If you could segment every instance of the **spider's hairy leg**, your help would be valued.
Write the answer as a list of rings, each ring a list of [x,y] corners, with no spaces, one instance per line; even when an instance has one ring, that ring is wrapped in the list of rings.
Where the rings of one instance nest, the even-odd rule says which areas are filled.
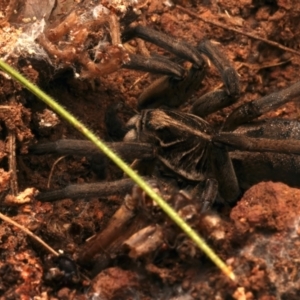
[[[99,195],[103,197],[115,194],[116,190],[123,194],[127,192],[132,188],[133,184],[131,180],[126,179],[121,181],[106,183],[96,183],[77,185],[71,185],[59,190],[40,193],[37,197],[40,201],[53,201],[65,198],[87,198]],[[101,165],[105,169],[107,159],[94,144],[88,141],[66,139],[53,142],[36,144],[30,147],[30,153],[41,155],[41,154],[54,153],[62,155],[80,155],[85,156],[92,161],[93,166]],[[145,160],[153,159],[155,156],[155,150],[150,144],[138,143],[120,143],[117,142],[113,143],[106,143],[114,152],[116,152],[127,161],[131,163],[137,157],[142,158]]]
[[[157,108],[164,105],[170,107],[178,107],[196,91],[200,88],[203,79],[205,74],[205,69],[200,69],[192,67],[188,72],[186,76],[182,79],[178,79],[171,76],[164,76],[160,78],[155,81],[142,92],[138,99],[138,109],[140,110],[150,108]]]
[[[177,78],[182,78],[185,73],[185,69],[179,65],[161,56],[151,57],[147,57],[140,55],[134,54],[129,54],[129,60],[121,66],[124,68],[136,70],[166,75],[173,76]]]
[[[205,186],[201,196],[201,213],[203,213],[209,210],[213,205],[218,193],[218,185],[219,187],[217,180],[216,180],[212,178],[208,178],[205,183]]]
[[[192,199],[197,210],[201,214],[206,212],[211,209],[217,198],[218,194],[218,183],[216,179],[212,178],[207,178],[209,179],[206,179],[204,184],[202,183],[197,184],[192,190],[189,194],[189,198]],[[179,201],[175,202],[175,208],[177,209],[185,205],[186,205],[186,200],[182,201],[179,197]]]
[[[206,40],[201,42],[198,46],[198,50],[206,55],[213,63],[216,66],[220,73],[227,90],[228,94],[234,97],[239,96],[240,92],[239,82],[238,75],[236,71],[228,60],[210,40]]]
[[[263,181],[267,181],[282,182],[293,187],[300,187],[300,155],[275,153],[269,152],[258,152],[238,151],[234,150],[229,152],[241,187],[244,190],[257,183]],[[265,138],[277,140],[284,140],[288,146],[290,140],[300,140],[300,122],[294,120],[274,119],[267,119],[254,122],[238,127],[234,132],[254,138]]]
[[[279,140],[264,138],[253,138],[243,135],[230,132],[222,132],[213,137],[213,142],[221,143],[225,145],[230,146],[236,149],[241,150],[253,152],[270,152],[286,154],[295,154],[300,155],[300,140],[284,140]]]
[[[89,141],[79,140],[63,139],[55,142],[43,143],[37,144],[30,147],[30,152],[34,154],[39,154],[54,153],[62,155],[83,155],[94,158],[94,159],[103,160],[105,157],[93,143]],[[145,159],[153,159],[155,155],[153,147],[149,144],[141,143],[122,143],[117,142],[113,143],[107,143],[108,147],[117,153],[127,161],[131,162],[138,157]]]
[[[197,50],[185,43],[172,38],[170,36],[147,27],[141,26],[139,25],[131,28],[124,33],[122,38],[123,42],[127,41],[135,37],[138,37],[144,40],[148,41],[169,51],[180,57],[191,61],[200,67],[203,65],[203,60]],[[168,75],[173,76],[178,79],[181,79],[185,74],[185,69],[179,65],[173,62],[168,59],[161,56],[150,57],[146,57],[138,55],[134,55],[130,54],[130,61],[123,65],[124,68],[127,68],[145,71],[153,73]]]
[[[213,171],[214,176],[218,183],[219,192],[221,197],[225,200],[226,203],[233,204],[235,203],[240,193],[240,190],[238,182],[232,162],[226,147],[220,143],[214,143],[213,147],[211,147],[211,159]]]
[[[161,32],[159,32],[148,27],[143,26],[139,25],[134,27],[133,27],[123,33],[122,40],[127,41],[135,37],[138,37],[142,39],[152,43],[176,55],[181,58],[185,59],[192,62],[199,68],[202,68],[205,63],[203,59],[197,49],[186,43]]]
[[[233,132],[245,135],[249,137],[258,138],[265,138],[277,140],[290,140],[288,139],[300,140],[300,122],[296,120],[278,119],[263,119],[265,120],[254,121],[240,126]]]
[[[201,117],[207,116],[207,115],[230,105],[234,103],[238,97],[240,93],[239,79],[237,73],[229,61],[219,50],[213,43],[208,40],[205,40],[198,45],[198,50],[206,55],[213,63],[219,71],[226,88],[226,90],[217,90],[206,94],[201,97],[195,101],[191,109],[191,112]]]
[[[260,99],[252,101],[240,106],[231,113],[226,120],[222,130],[229,131],[233,130],[243,123],[246,123],[262,115],[263,114],[275,109],[296,97],[300,97],[300,80],[289,87],[277,92],[275,92]]]
[[[234,132],[221,132],[212,138],[213,142],[218,142],[231,147],[234,149],[251,152],[258,152],[262,153],[264,152],[293,155],[291,154],[300,155],[300,124],[298,121],[284,120],[274,120],[268,120],[253,122],[236,129]]]
[[[135,183],[130,179],[123,179],[118,181],[110,182],[106,182],[108,181],[103,182],[93,183],[77,184],[69,185],[65,188],[49,191],[39,193],[36,198],[40,201],[45,202],[51,202],[59,200],[68,198],[75,199],[88,199],[92,197],[97,197],[106,198],[110,196],[118,194],[123,195],[127,193],[131,190]]]
[[[232,95],[228,95],[227,91],[223,90],[214,90],[216,91],[209,92],[202,96],[193,103],[191,109],[190,108],[191,113],[203,118],[210,114],[215,112],[234,103],[236,100],[236,98],[231,96]]]
[[[139,109],[152,108],[156,108],[164,104],[170,107],[176,107],[180,105],[196,91],[199,89],[206,70],[206,64],[200,53],[206,54],[220,72],[223,80],[226,87],[226,91],[217,91],[196,101],[192,109],[192,113],[202,116],[205,114],[213,112],[221,108],[232,104],[236,99],[240,92],[239,85],[238,74],[231,65],[229,61],[210,41],[206,40],[200,43],[197,48],[177,39],[165,34],[143,26],[137,26],[129,29],[123,35],[123,40],[127,40],[136,37],[141,38],[165,49],[183,59],[185,59],[193,63],[192,68],[186,72],[189,74],[180,76],[173,74],[159,79],[147,88],[140,96],[138,101]],[[161,69],[165,68],[165,74],[167,70],[161,63]],[[145,70],[150,67],[142,69]]]
[[[183,59],[185,59],[193,63],[193,66],[187,73],[183,68],[179,67],[179,72],[171,74],[168,74],[168,68],[163,66],[175,63],[169,62],[164,58],[154,58],[161,67],[160,73],[171,75],[169,76],[161,77],[148,87],[140,96],[138,100],[138,109],[152,108],[156,108],[162,105],[166,105],[170,107],[177,107],[183,103],[194,92],[199,88],[205,73],[206,68],[206,64],[198,50],[190,45],[186,43],[161,32],[156,31],[150,28],[139,26],[128,29],[123,35],[123,41],[126,41],[134,37],[138,37],[157,45],[165,49]],[[148,66],[148,71],[152,71]],[[173,69],[178,68],[174,66]],[[143,70],[147,70],[145,67]],[[159,71],[153,71],[157,73]]]

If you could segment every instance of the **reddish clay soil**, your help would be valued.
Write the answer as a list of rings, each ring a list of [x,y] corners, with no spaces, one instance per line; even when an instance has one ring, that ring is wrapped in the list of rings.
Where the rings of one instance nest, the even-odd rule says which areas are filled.
[[[122,178],[123,174],[111,164],[97,172],[87,157],[67,155],[58,161],[60,154],[34,155],[28,151],[28,146],[37,143],[53,141],[63,138],[81,139],[82,135],[64,121],[60,120],[30,93],[1,72],[0,77],[0,156],[1,162],[0,185],[1,196],[0,211],[33,232],[56,250],[63,250],[66,258],[56,258],[20,229],[1,221],[0,228],[0,299],[160,299],[186,300],[193,299],[275,299],[300,299],[299,251],[300,237],[300,189],[299,172],[287,174],[287,183],[291,177],[293,188],[280,182],[260,182],[246,190],[233,208],[220,208],[199,217],[197,228],[217,254],[231,267],[237,278],[233,283],[198,250],[193,255],[179,256],[170,245],[164,244],[152,255],[138,259],[124,250],[106,249],[88,264],[77,264],[77,259],[88,238],[104,230],[125,198],[125,193],[111,196],[74,199],[67,198],[52,202],[42,202],[35,199],[37,191],[46,191],[77,183],[106,182]],[[143,6],[140,21],[150,27],[180,38],[195,46],[200,40],[207,38],[218,42],[221,51],[225,53],[240,74],[241,96],[237,103],[205,118],[218,129],[230,112],[242,103],[260,98],[270,93],[289,86],[299,80],[300,62],[300,31],[299,27],[300,5],[298,0],[234,0],[178,1],[175,8],[157,0]],[[26,0],[22,6],[13,0],[0,2],[0,56],[52,96],[104,140],[109,142],[118,140],[118,134],[107,128],[107,110],[117,106],[119,119],[125,122],[136,113],[137,97],[157,76],[123,69],[103,77],[83,79],[74,75],[74,66],[66,66],[65,62],[49,59],[22,36],[35,17],[42,18],[36,12],[42,10],[48,24],[63,18],[78,1],[63,1],[54,8],[54,0],[43,4],[33,0]],[[222,85],[220,73],[211,65],[199,91],[180,108],[186,112],[195,98]],[[297,102],[290,102],[260,118],[281,118],[297,120],[300,116]],[[294,51],[289,51],[243,34],[248,34],[275,42]],[[146,42],[145,47],[151,52],[170,55]],[[128,46],[137,52],[138,41],[131,41]],[[227,30],[202,20],[220,22]],[[143,223],[143,216],[135,221]]]

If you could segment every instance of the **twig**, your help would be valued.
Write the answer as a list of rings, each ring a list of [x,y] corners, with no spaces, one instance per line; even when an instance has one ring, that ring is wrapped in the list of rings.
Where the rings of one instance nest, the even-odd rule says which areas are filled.
[[[297,55],[300,56],[300,52],[299,52],[295,50],[284,46],[276,42],[268,40],[269,39],[262,38],[252,34],[244,32],[240,30],[236,29],[233,28],[218,22],[206,19],[207,18],[202,17],[195,13],[179,5],[174,6],[181,11],[189,15],[206,23],[214,25],[223,28],[223,29],[235,32],[239,34],[247,36],[253,39],[255,39],[261,41],[278,48],[287,52],[289,52]]]
[[[132,85],[127,89],[130,90],[137,84],[142,80],[148,77],[149,75],[149,73],[146,73],[136,79]]]
[[[15,130],[10,130],[9,128],[8,133],[8,143],[7,141],[8,146],[8,150],[9,154],[8,158],[9,170],[11,173],[10,187],[12,196],[16,196],[18,193],[18,187],[17,172],[16,151],[16,134]],[[16,104],[16,100],[14,95],[9,101],[11,105],[12,105]]]
[[[17,2],[17,0],[10,0],[8,5],[6,9],[5,10],[5,16],[4,18],[0,20],[0,27],[1,27],[7,24],[11,16],[16,8]]]
[[[9,158],[8,156],[9,171],[11,172],[10,187],[11,193],[14,197],[15,196],[18,194],[18,186],[17,177],[16,172],[17,174],[16,159],[16,135],[14,131],[10,130],[9,129],[8,136],[8,143],[7,141],[8,146]]]
[[[146,46],[145,41],[142,39],[138,38],[136,39],[137,41],[139,51],[142,55],[146,57],[150,57],[151,56],[149,51]],[[142,25],[145,26],[147,25],[147,21],[146,20],[145,14],[143,14],[142,17]]]
[[[245,66],[246,67],[255,70],[259,70],[257,71],[264,69],[271,68],[283,65],[288,63],[292,61],[292,59],[288,59],[290,60],[285,60],[285,61],[269,63],[260,65],[255,65],[247,63],[241,63],[241,67]]]
[[[59,256],[61,255],[50,246],[32,232],[23,226],[14,221],[10,218],[0,213],[0,219],[18,228],[34,239],[35,241],[39,243],[47,250],[55,256]],[[90,278],[81,272],[80,271],[80,275],[89,282],[90,282]]]
[[[81,264],[87,263],[92,259],[95,254],[100,253],[102,249],[108,249],[110,245],[116,241],[120,237],[126,238],[126,229],[130,229],[130,225],[134,220],[137,214],[138,207],[140,200],[139,198],[141,193],[139,193],[138,188],[134,187],[131,195],[127,195],[124,200],[123,204],[120,207],[111,218],[106,228],[91,239],[84,246],[79,255],[79,260]]]
[[[50,187],[50,185],[53,174],[55,166],[63,159],[67,156],[61,156],[63,157],[59,157],[53,164],[51,168],[51,170],[48,178],[47,185],[48,190]]]
[[[56,256],[59,256],[59,253],[57,252],[47,244],[41,239],[29,230],[23,226],[14,221],[10,218],[6,216],[1,213],[0,214],[0,218],[8,223],[9,223],[15,226],[24,232],[35,240],[39,243],[47,250],[51,253]]]
[[[259,71],[259,70],[263,69],[270,68],[282,65],[290,62],[293,59],[290,59],[285,61],[274,63],[270,63],[261,65],[255,64],[244,63],[244,62],[239,64],[235,69],[237,71],[241,69],[242,67],[246,67],[250,69]],[[223,87],[224,85],[224,83],[220,83],[219,85],[214,88],[214,90],[217,90]]]

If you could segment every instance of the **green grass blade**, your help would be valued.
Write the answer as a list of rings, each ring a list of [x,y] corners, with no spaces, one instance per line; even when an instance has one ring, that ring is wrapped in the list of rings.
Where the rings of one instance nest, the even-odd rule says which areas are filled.
[[[158,204],[161,208],[196,244],[230,279],[235,280],[235,275],[231,270],[214,252],[205,242],[172,208],[157,194],[153,190],[143,179],[120,158],[112,151],[96,136],[83,124],[79,121],[52,98],[28,80],[17,71],[1,60],[0,61],[0,68],[35,95],[52,109],[59,115],[71,124],[87,138],[91,141],[108,157],[133,180],[137,184]]]

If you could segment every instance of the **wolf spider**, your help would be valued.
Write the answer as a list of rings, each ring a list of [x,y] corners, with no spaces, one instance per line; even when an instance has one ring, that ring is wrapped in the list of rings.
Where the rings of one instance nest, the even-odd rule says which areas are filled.
[[[112,143],[111,147],[129,162],[135,158],[142,159],[150,159],[155,157],[165,166],[176,174],[190,182],[203,182],[208,178],[214,178],[218,182],[220,195],[226,202],[234,203],[240,192],[238,180],[230,157],[235,149],[250,152],[271,152],[287,154],[299,154],[300,150],[298,139],[298,122],[294,121],[270,120],[261,121],[251,124],[250,121],[300,95],[300,83],[298,82],[287,88],[251,102],[242,105],[232,112],[226,119],[222,129],[217,133],[202,117],[229,105],[235,102],[239,94],[239,82],[237,73],[226,58],[213,43],[208,40],[201,42],[196,49],[184,42],[152,29],[141,26],[137,26],[128,29],[123,35],[123,40],[128,40],[134,37],[142,38],[168,50],[173,53],[192,62],[192,66],[187,71],[178,64],[177,69],[180,73],[170,75],[170,68],[164,69],[164,65],[159,65],[162,69],[161,73],[169,74],[160,78],[150,85],[141,95],[138,100],[138,107],[141,113],[129,120],[128,125],[129,131],[126,135],[123,143]],[[225,90],[217,90],[204,95],[193,103],[189,114],[169,109],[180,106],[188,97],[198,89],[205,75],[207,65],[202,55],[206,55],[214,64],[220,72],[225,85]],[[93,155],[98,151],[88,142],[63,140],[55,143],[33,146],[31,150],[36,153],[55,152],[61,154],[68,154],[73,153]],[[165,58],[155,57],[155,63],[149,60],[149,67],[144,70],[152,70],[157,67],[157,62],[166,61]],[[166,109],[157,109],[163,105],[170,108]],[[289,144],[284,140],[289,138]],[[246,123],[245,127],[240,125]]]
[[[166,76],[160,78],[152,84],[143,92],[138,101],[140,114],[130,119],[127,125],[129,129],[123,142],[111,143],[111,147],[130,163],[135,159],[139,161],[135,164],[139,169],[144,160],[149,160],[153,166],[153,158],[159,163],[156,172],[160,181],[167,169],[176,179],[179,188],[189,185],[197,186],[192,192],[194,200],[204,201],[203,206],[189,201],[188,205],[176,204],[183,212],[186,206],[188,215],[192,211],[201,212],[217,199],[232,205],[237,201],[242,189],[262,180],[282,181],[294,186],[299,186],[300,161],[298,156],[300,152],[300,123],[295,121],[279,120],[266,120],[253,122],[254,119],[300,95],[300,81],[287,88],[254,101],[243,104],[233,111],[226,119],[221,130],[217,131],[201,117],[216,111],[235,102],[239,95],[239,82],[237,73],[226,58],[211,41],[203,41],[195,48],[186,43],[146,27],[138,26],[128,29],[123,35],[123,40],[139,37],[158,45],[193,63],[188,71],[179,66],[175,67],[181,72],[169,74],[169,68],[165,69]],[[130,180],[124,179],[112,183],[72,185],[60,190],[40,193],[37,198],[43,201],[52,201],[63,198],[81,198],[99,194],[103,197],[117,193],[124,194],[130,192],[133,186]],[[225,86],[225,90],[219,90],[206,94],[194,102],[189,113],[186,113],[171,109],[180,105],[194,92],[198,89],[205,74],[207,65],[203,53],[209,58],[220,72]],[[54,143],[39,144],[32,146],[31,151],[36,154],[50,153],[69,154],[81,154],[100,160],[104,158],[98,153],[96,148],[87,141],[62,140]],[[129,210],[129,219],[131,219],[135,201],[119,209]],[[96,251],[91,254],[89,250],[91,242],[82,256],[82,262],[94,255]],[[156,62],[166,61],[166,59],[156,58]],[[146,70],[153,70],[151,64]],[[163,105],[170,108],[156,108]],[[123,222],[115,220],[119,226]],[[106,240],[102,235],[99,240]],[[138,198],[132,195],[131,200]],[[111,236],[106,238],[111,242]],[[118,237],[119,233],[114,232]]]

